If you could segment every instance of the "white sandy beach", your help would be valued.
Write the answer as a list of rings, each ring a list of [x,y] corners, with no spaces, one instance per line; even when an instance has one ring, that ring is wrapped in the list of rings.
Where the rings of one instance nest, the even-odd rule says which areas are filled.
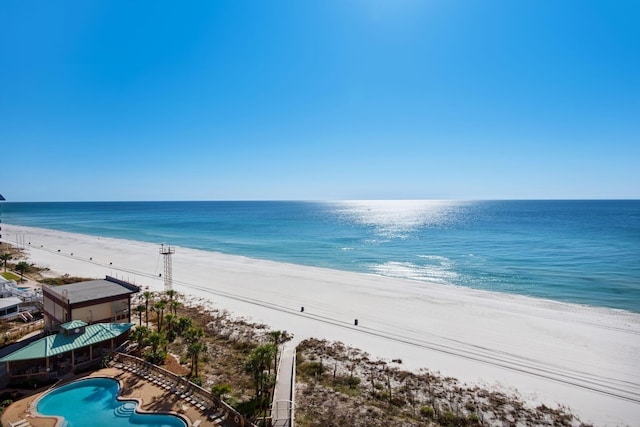
[[[373,356],[388,359],[402,358],[402,367],[410,369],[426,368],[467,382],[518,390],[523,398],[533,404],[566,405],[584,421],[600,425],[640,425],[640,315],[623,311],[594,308],[530,298],[354,273],[265,261],[177,247],[173,262],[174,290],[210,300],[213,307],[229,310],[232,314],[294,333],[296,341],[309,337],[338,340],[363,349]],[[16,242],[16,234],[24,237],[30,261],[56,272],[87,277],[115,276],[154,290],[162,290],[162,259],[158,252],[159,245],[89,236],[3,224],[3,237],[6,242]]]

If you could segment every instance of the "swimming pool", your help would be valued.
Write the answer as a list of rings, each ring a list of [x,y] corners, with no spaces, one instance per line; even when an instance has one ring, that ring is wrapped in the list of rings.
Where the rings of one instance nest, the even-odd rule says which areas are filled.
[[[138,404],[134,401],[120,401],[116,399],[120,388],[118,381],[110,378],[90,378],[71,383],[52,390],[41,397],[37,404],[37,410],[39,414],[49,416],[59,416],[65,419],[64,427],[83,427],[87,426],[96,427],[128,426],[147,427],[187,427],[186,423],[178,416],[167,414],[148,414],[135,412]]]

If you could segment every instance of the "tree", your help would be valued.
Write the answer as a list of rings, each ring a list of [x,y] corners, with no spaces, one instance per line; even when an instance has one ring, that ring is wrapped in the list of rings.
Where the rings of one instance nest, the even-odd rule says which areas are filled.
[[[266,410],[266,404],[268,404],[269,398],[272,388],[275,383],[273,376],[271,374],[271,366],[276,353],[276,345],[269,343],[255,348],[249,355],[245,362],[245,371],[251,375],[253,380],[259,411]]]
[[[206,345],[202,341],[198,340],[190,343],[187,349],[187,355],[191,357],[191,370],[192,368],[191,376],[196,378],[199,376],[198,372],[199,360],[199,356],[202,351],[206,350]]]
[[[176,291],[172,289],[168,289],[170,290],[166,290],[165,293],[169,298],[170,301],[172,301],[177,294],[177,291]]]
[[[204,336],[204,331],[202,328],[194,327],[189,327],[184,333],[184,339],[188,344],[187,350],[187,354],[191,359],[191,370],[192,368],[191,376],[198,377],[198,370],[199,356],[202,351],[206,349],[206,345],[201,341]]]
[[[20,271],[20,281],[24,281],[24,273],[30,271],[31,267],[31,265],[24,261],[20,261],[16,266],[15,268],[19,273]]]
[[[218,384],[213,386],[212,385],[211,393],[218,398],[222,400],[224,400],[225,396],[230,393],[231,393],[232,388],[230,384]]]
[[[171,311],[173,311],[174,316],[177,316],[177,308],[183,304],[179,301],[175,300],[171,300],[169,303],[169,307]]]
[[[149,291],[144,291],[143,296],[145,300],[145,309],[146,317],[145,315],[146,323],[147,328],[149,325],[149,302],[153,294]]]
[[[149,334],[148,339],[149,344],[151,347],[150,351],[146,353],[147,360],[157,364],[163,362],[166,357],[166,351],[160,350],[160,348],[166,346],[166,338],[164,334],[160,332],[153,332]]]
[[[167,304],[167,300],[162,299],[154,304],[154,309],[156,310],[158,317],[158,331],[162,331],[163,318],[165,309]]]
[[[168,342],[173,342],[178,335],[176,330],[178,323],[178,318],[171,313],[167,313],[164,317],[165,330]]]
[[[142,313],[146,312],[145,311],[145,305],[141,304],[140,304],[136,306],[134,310],[138,314],[139,320],[139,325],[142,326]]]
[[[191,343],[196,342],[201,340],[201,339],[204,335],[204,331],[202,328],[194,327],[189,327],[184,333],[184,338],[186,342],[190,344]]]
[[[12,259],[12,255],[10,253],[6,252],[5,252],[1,254],[0,255],[0,260],[2,260],[4,264],[4,270],[6,273],[7,269],[7,262]]]
[[[272,331],[271,330],[270,335],[274,342],[275,346],[274,367],[274,371],[276,371],[277,373],[278,357],[278,353],[279,345],[283,336],[283,335],[282,331],[276,330],[277,331]]]
[[[151,332],[150,328],[143,326],[139,326],[131,331],[130,336],[131,339],[136,341],[140,350],[143,346],[145,341],[149,336]]]
[[[188,329],[192,327],[192,319],[188,317],[181,317],[177,318],[176,323],[175,330],[178,335],[185,333]]]

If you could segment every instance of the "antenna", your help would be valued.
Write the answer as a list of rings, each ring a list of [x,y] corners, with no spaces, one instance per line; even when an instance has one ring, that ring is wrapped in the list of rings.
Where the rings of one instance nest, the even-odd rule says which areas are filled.
[[[172,265],[171,256],[175,251],[174,247],[168,246],[161,244],[161,247],[159,253],[164,256],[164,288],[165,292],[173,289],[172,284]]]

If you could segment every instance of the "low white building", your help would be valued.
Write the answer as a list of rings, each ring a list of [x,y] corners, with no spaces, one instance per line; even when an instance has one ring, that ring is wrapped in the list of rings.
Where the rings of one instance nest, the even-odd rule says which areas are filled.
[[[0,277],[0,298],[16,297],[20,298],[23,302],[27,302],[32,303],[42,302],[42,292],[38,289],[34,289],[26,287],[19,287],[17,283],[13,280],[8,280],[1,276]]]
[[[20,305],[23,301],[19,298],[15,297],[9,297],[5,298],[0,298],[0,321],[12,320],[21,316],[20,311]]]

